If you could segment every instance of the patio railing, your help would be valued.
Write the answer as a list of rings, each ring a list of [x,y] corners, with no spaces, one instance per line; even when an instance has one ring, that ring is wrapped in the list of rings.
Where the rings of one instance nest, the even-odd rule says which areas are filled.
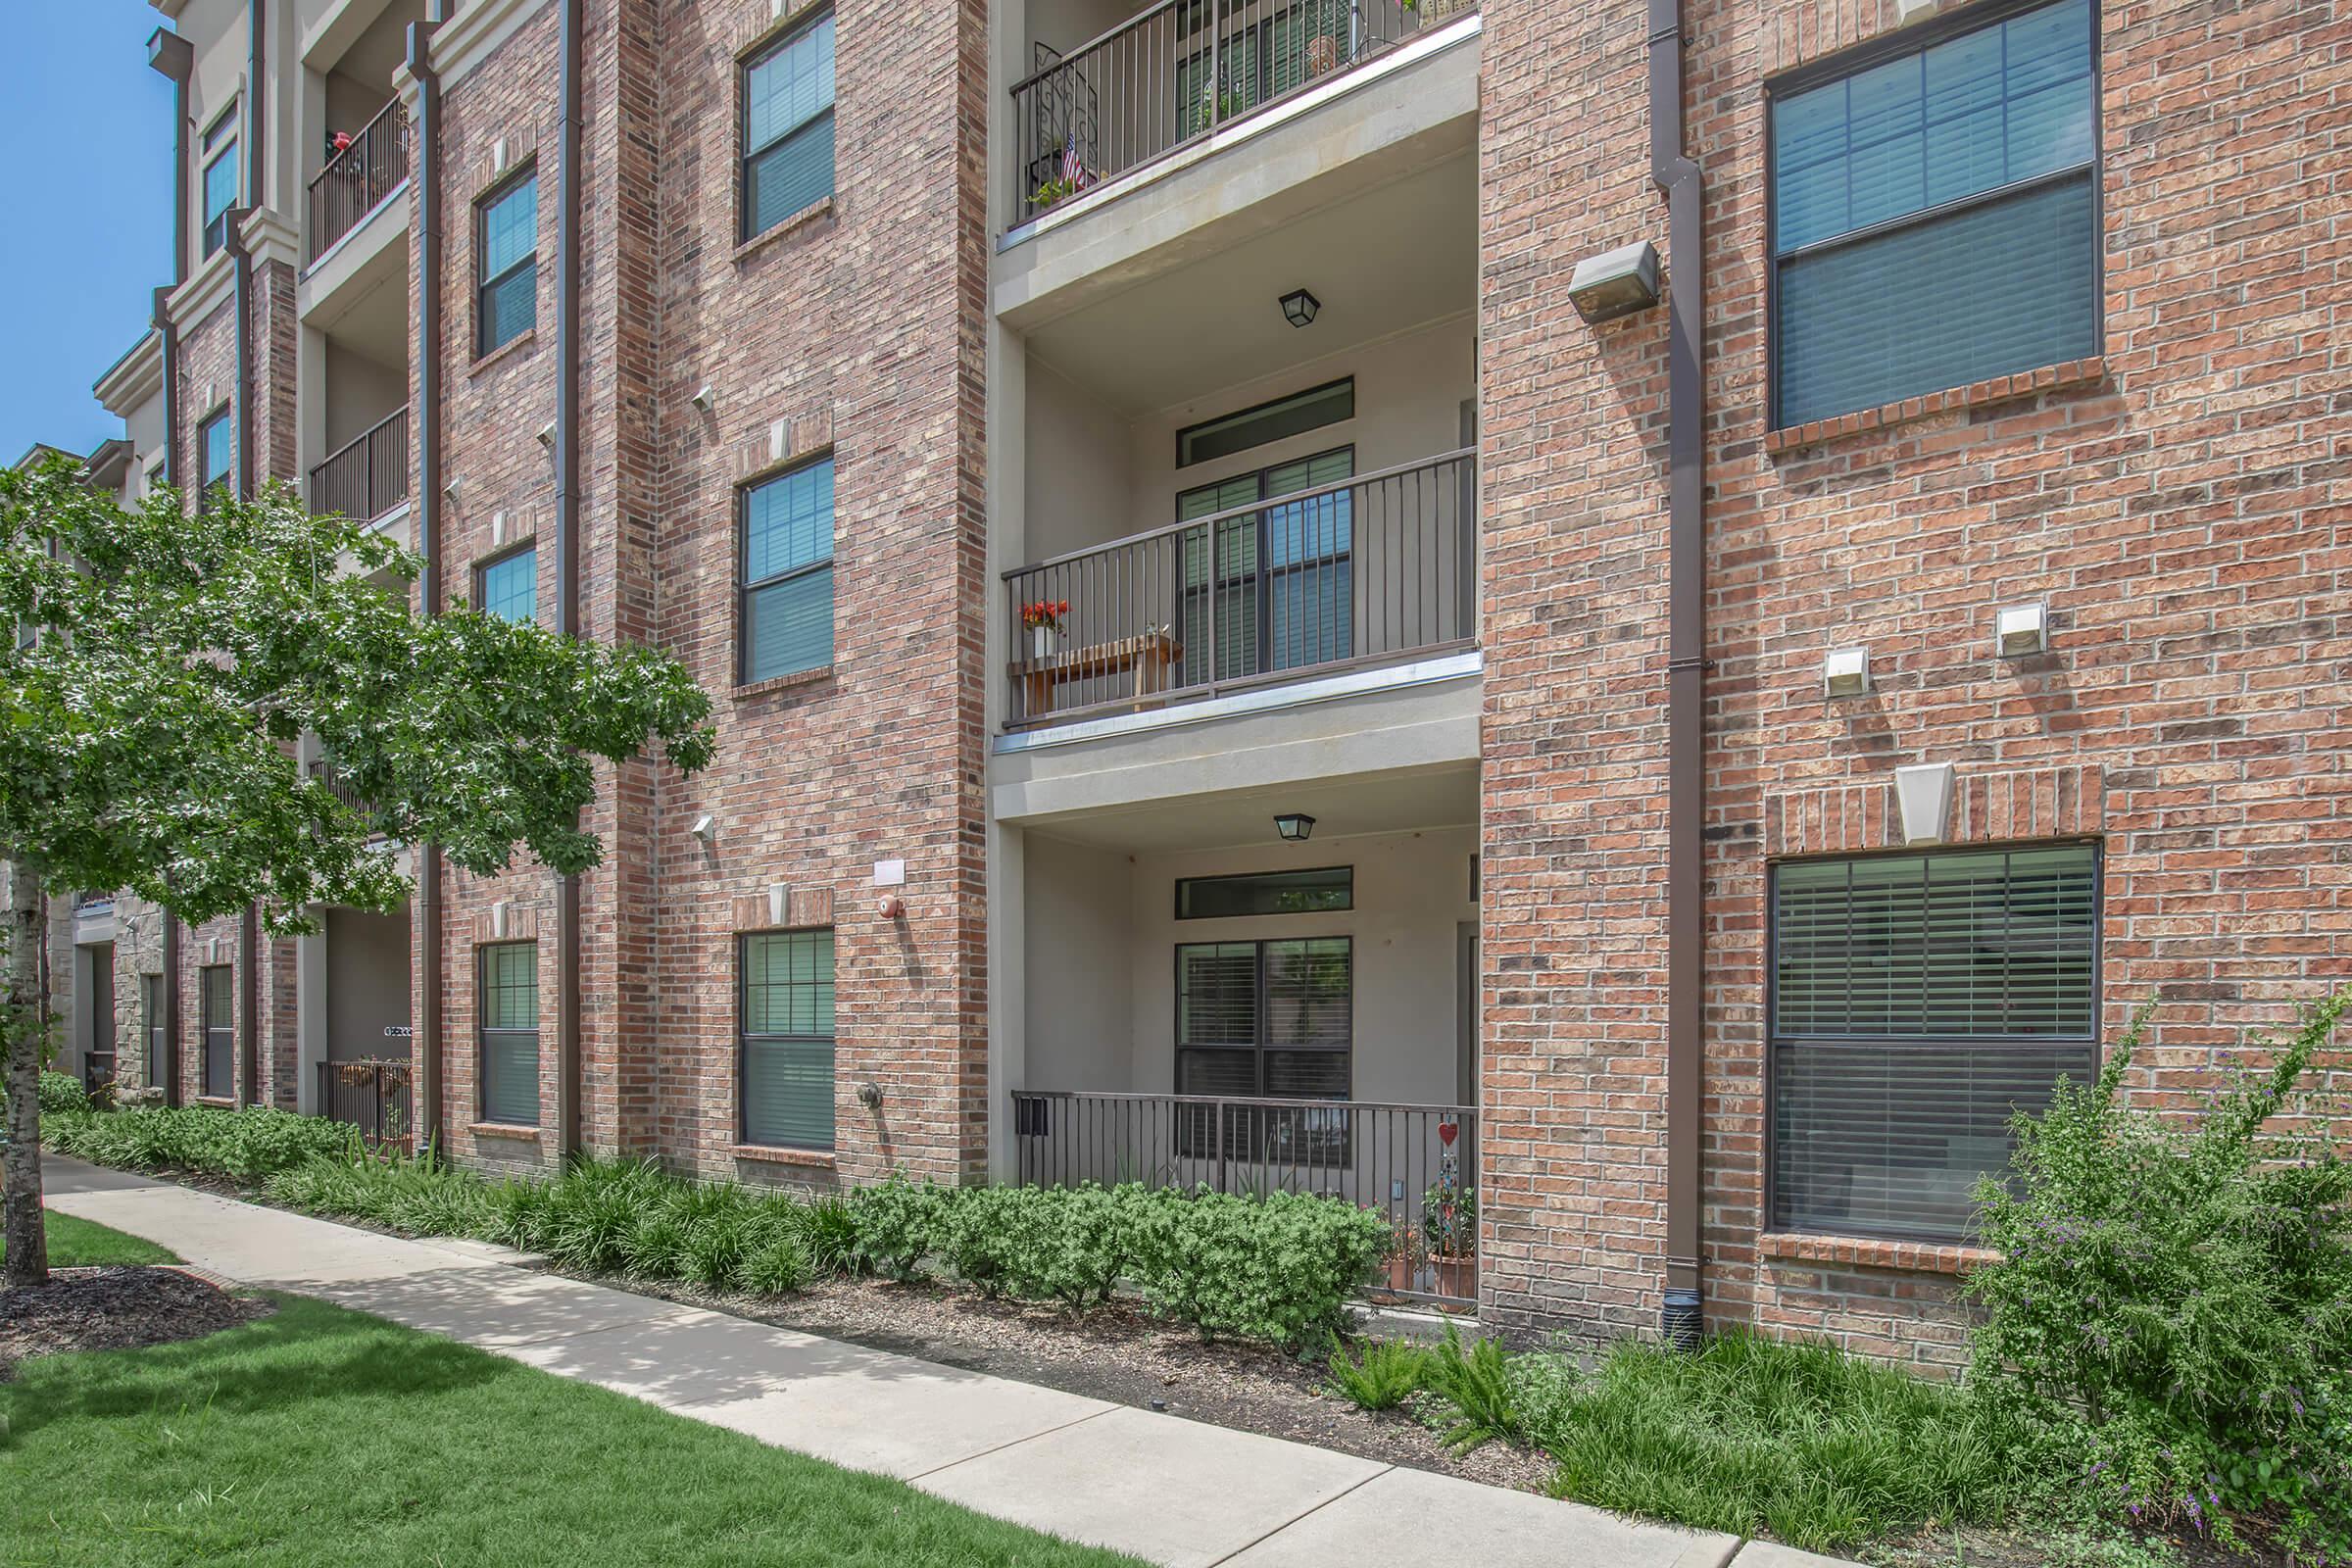
[[[1015,1091],[1012,1096],[1018,1183],[1036,1186],[1137,1182],[1150,1187],[1244,1194],[1307,1191],[1382,1212],[1398,1242],[1374,1284],[1375,1295],[1475,1308],[1477,1293],[1477,1118],[1472,1107],[1406,1103],[1128,1094]]]
[[[410,414],[405,405],[310,470],[308,497],[314,514],[340,514],[366,523],[381,518],[410,498]]]
[[[399,98],[387,103],[342,151],[333,155],[309,184],[310,262],[325,253],[410,176],[412,138],[409,117]]]
[[[1013,222],[1023,222],[1069,197],[1099,187],[1232,122],[1367,61],[1439,21],[1475,10],[1475,0],[1160,0],[1112,29],[1065,54],[1042,43],[1035,45],[1034,73],[1013,86],[1016,155]]]
[[[318,1062],[318,1113],[325,1118],[357,1126],[370,1147],[413,1152],[412,1068],[408,1059],[365,1059]]]
[[[1168,704],[1471,646],[1475,636],[1475,449],[1467,449],[1201,516],[1005,572],[1011,687],[1007,728]],[[1041,604],[1051,624],[1030,625]]]

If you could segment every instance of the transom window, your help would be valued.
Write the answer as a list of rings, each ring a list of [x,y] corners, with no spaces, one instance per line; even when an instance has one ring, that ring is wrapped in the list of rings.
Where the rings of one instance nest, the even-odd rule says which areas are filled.
[[[1779,1229],[1955,1242],[1968,1235],[1978,1178],[2006,1168],[2013,1111],[2041,1108],[2059,1077],[2086,1079],[2097,1067],[2099,866],[2095,845],[2072,844],[2004,850],[1961,850],[1784,863],[1771,870],[1772,966],[1770,1036],[1773,1153],[1772,1227]]]
[[[483,1121],[535,1127],[540,1119],[538,979],[536,943],[517,942],[486,946],[480,949],[478,1002],[480,1049],[480,1107]]]
[[[478,353],[486,355],[520,336],[536,323],[536,253],[537,221],[535,170],[512,179],[477,205]]]
[[[202,146],[202,256],[208,259],[226,245],[229,214],[238,204],[242,190],[238,155],[238,111],[232,106],[206,131]]]
[[[746,684],[830,664],[833,655],[834,467],[827,457],[744,490],[742,501],[741,561],[742,677]]]
[[[1182,879],[1175,885],[1178,919],[1212,918],[1349,910],[1352,906],[1352,867],[1343,866],[1304,870],[1292,870]]]
[[[528,621],[536,619],[536,564],[535,547],[527,547],[509,554],[478,568],[478,599],[484,612],[516,621]]]
[[[832,929],[751,934],[741,938],[741,1033],[739,1043],[740,1136],[747,1145],[831,1150],[835,1134],[835,941]]]
[[[1775,423],[1784,427],[2088,356],[2099,348],[2095,23],[2088,0],[2059,0],[1856,67],[1826,82],[1811,72],[1775,93],[1771,107]]]
[[[829,10],[756,55],[743,69],[742,183],[742,237],[748,240],[830,195],[834,187],[835,18]]]
[[[1201,666],[1213,647],[1215,679],[1227,679],[1343,660],[1353,652],[1352,490],[1343,489],[1284,503],[1279,497],[1342,483],[1353,474],[1353,448],[1344,448],[1188,490],[1178,497],[1178,521],[1207,517],[1263,500],[1277,503],[1215,523],[1213,553],[1208,524],[1182,534],[1184,684],[1206,683],[1211,673]]]
[[[1177,435],[1177,466],[1184,466],[1211,461],[1354,417],[1354,385],[1349,377],[1181,429]]]

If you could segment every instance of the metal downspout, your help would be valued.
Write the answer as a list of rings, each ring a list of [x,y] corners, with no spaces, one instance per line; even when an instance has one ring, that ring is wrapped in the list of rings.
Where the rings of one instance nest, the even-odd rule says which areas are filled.
[[[1670,498],[1667,1122],[1667,1257],[1661,1328],[1671,1344],[1695,1349],[1703,1331],[1702,1232],[1702,1119],[1704,1085],[1704,581],[1702,337],[1704,301],[1701,171],[1685,152],[1682,0],[1648,0],[1648,97],[1651,177],[1668,198]]]
[[[556,369],[558,378],[556,508],[557,627],[559,635],[579,635],[578,569],[579,457],[578,381],[581,174],[581,119],[584,0],[564,0],[562,25]],[[565,1158],[581,1148],[581,1045],[580,889],[578,876],[562,876],[558,888],[557,934],[559,973],[557,1032],[558,1066],[557,1146]]]
[[[436,2],[423,22],[410,24],[406,38],[406,66],[418,84],[413,174],[416,204],[418,290],[417,409],[414,427],[417,472],[415,499],[417,549],[426,562],[419,587],[422,614],[441,612],[443,596],[438,548],[439,514],[443,498],[441,471],[443,234],[440,210],[441,178],[438,164],[440,79],[429,59],[431,36],[443,19],[444,6]],[[413,1048],[419,1118],[427,1144],[440,1138],[445,1123],[442,1014],[443,979],[443,867],[439,846],[428,842],[419,847],[418,880],[420,982],[415,987],[417,1014]]]
[[[257,472],[254,450],[253,391],[254,385],[253,354],[250,341],[252,265],[242,228],[253,209],[248,206],[231,209],[226,215],[227,229],[225,244],[233,263],[233,326],[237,355],[234,378],[236,408],[235,428],[237,447],[236,490],[240,500],[251,500],[257,492]]]
[[[248,0],[249,28],[247,101],[241,133],[246,137],[245,148],[248,158],[247,207],[257,208],[267,205],[265,191],[267,180],[267,98],[266,70],[268,61],[266,35],[267,0]]]
[[[149,65],[174,84],[175,148],[172,285],[154,290],[151,316],[161,339],[166,425],[166,466],[170,484],[184,488],[185,476],[180,455],[180,399],[178,379],[178,336],[170,313],[170,297],[186,280],[190,246],[191,158],[190,88],[193,60],[193,46],[175,33],[158,27],[148,39]],[[178,919],[166,909],[162,926],[165,1054],[163,1089],[167,1105],[180,1104],[180,932]]]

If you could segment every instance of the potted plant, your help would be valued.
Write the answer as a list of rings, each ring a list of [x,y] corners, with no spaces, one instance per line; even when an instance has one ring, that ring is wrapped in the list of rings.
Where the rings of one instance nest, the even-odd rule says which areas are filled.
[[[1414,1288],[1421,1260],[1421,1250],[1418,1234],[1410,1224],[1392,1224],[1382,1254],[1383,1283],[1390,1292],[1408,1292]]]
[[[1029,633],[1032,659],[1040,660],[1051,658],[1057,652],[1059,640],[1070,609],[1068,601],[1041,601],[1024,604],[1021,609],[1022,623]]]
[[[1467,1298],[1474,1294],[1476,1279],[1475,1247],[1478,1221],[1475,1190],[1443,1177],[1440,1184],[1425,1191],[1422,1226],[1439,1295]]]

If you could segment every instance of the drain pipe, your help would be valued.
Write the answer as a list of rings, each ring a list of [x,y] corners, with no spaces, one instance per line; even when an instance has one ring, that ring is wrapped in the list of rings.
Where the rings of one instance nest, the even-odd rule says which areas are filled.
[[[413,500],[416,548],[426,561],[420,584],[421,612],[430,617],[444,608],[438,538],[443,490],[441,471],[443,238],[439,160],[440,79],[430,61],[430,38],[444,18],[445,6],[435,0],[425,20],[408,25],[405,65],[419,86],[413,127],[418,289],[417,411],[413,425],[417,473]],[[444,1122],[442,1029],[443,964],[443,865],[439,845],[428,842],[419,846],[417,875],[421,984],[416,987],[416,1025],[412,1045],[418,1115],[427,1144],[440,1137]]]
[[[267,181],[267,52],[266,33],[267,0],[248,0],[249,22],[247,102],[239,131],[245,138],[249,172],[245,205],[255,208],[266,206],[265,188]]]
[[[1683,18],[1681,0],[1648,0],[1648,104],[1651,178],[1668,198],[1670,507],[1669,662],[1669,785],[1666,1274],[1661,1327],[1668,1342],[1687,1350],[1698,1348],[1704,1323],[1701,1268],[1704,953],[1703,820],[1704,584],[1702,332],[1703,328],[1702,178],[1698,165],[1684,153]]]
[[[237,447],[237,495],[240,500],[252,500],[257,490],[253,411],[254,366],[250,340],[252,261],[243,232],[244,223],[254,210],[250,205],[234,208],[225,215],[227,227],[225,246],[233,262],[233,329],[236,343],[235,395],[236,408],[235,428]]]
[[[157,27],[148,40],[149,66],[174,83],[175,147],[172,285],[154,290],[151,318],[161,337],[166,426],[166,468],[170,484],[184,490],[185,478],[180,456],[180,412],[177,329],[171,317],[170,298],[187,278],[190,242],[191,164],[190,87],[194,50],[187,39],[167,29]],[[180,926],[175,916],[166,909],[162,927],[165,1052],[163,1088],[167,1106],[180,1105]]]
[[[558,377],[555,535],[558,602],[557,632],[564,636],[579,635],[578,514],[580,501],[578,398],[582,82],[584,0],[564,0],[561,36],[556,373]],[[581,1148],[581,1045],[580,887],[577,875],[559,877],[557,922],[559,978],[557,1031],[558,1069],[557,1147],[566,1158]]]

